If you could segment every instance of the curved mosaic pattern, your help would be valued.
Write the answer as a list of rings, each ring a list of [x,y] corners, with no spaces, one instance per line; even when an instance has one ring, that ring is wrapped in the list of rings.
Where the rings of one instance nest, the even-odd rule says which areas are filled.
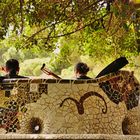
[[[43,121],[39,118],[35,117],[37,118],[34,117],[32,118],[31,118],[29,123],[28,126],[29,128],[28,129],[30,134],[40,134],[42,132],[43,126]]]
[[[117,104],[120,102],[125,101],[126,106],[128,110],[129,110],[137,106],[138,106],[139,100],[139,86],[138,82],[134,79],[133,72],[132,73],[126,72],[119,72],[118,71],[117,76],[111,78],[113,79],[106,80],[105,82],[102,82],[99,84],[100,86],[110,99],[112,101]]]
[[[99,93],[91,91],[86,93],[82,96],[81,95],[79,102],[75,99],[70,97],[65,98],[60,105],[61,108],[66,100],[71,100],[75,103],[77,107],[78,113],[82,115],[83,113],[84,115],[84,109],[83,104],[85,100],[91,96],[96,96],[102,99],[105,105],[105,108],[103,109],[102,110],[103,113],[107,113],[107,106],[106,102],[103,97],[103,95],[102,97]]]
[[[97,79],[83,80],[65,80],[61,79],[57,80],[53,79],[14,79],[2,81],[4,82],[0,84],[0,134],[5,133],[38,134],[42,133],[47,134],[87,134],[91,133],[110,134],[140,134],[140,126],[139,89],[139,83],[134,76],[132,72],[124,71],[118,71],[118,72],[103,76]]]

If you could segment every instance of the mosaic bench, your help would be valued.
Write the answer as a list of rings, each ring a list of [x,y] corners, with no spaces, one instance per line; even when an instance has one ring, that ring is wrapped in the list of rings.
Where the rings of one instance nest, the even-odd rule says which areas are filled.
[[[139,98],[140,88],[139,83],[134,76],[133,72],[125,71],[117,71],[116,73],[112,73],[101,77],[89,80],[72,80],[58,79],[60,80],[52,79],[16,79],[4,80],[0,84],[0,134],[10,133],[21,134],[116,134],[120,135],[124,134],[135,135],[140,135],[140,115]]]

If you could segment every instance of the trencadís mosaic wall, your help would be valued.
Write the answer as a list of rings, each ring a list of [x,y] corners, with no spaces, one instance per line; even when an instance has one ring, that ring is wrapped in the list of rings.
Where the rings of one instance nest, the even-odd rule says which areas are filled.
[[[41,134],[39,133],[48,134],[94,134],[98,133],[103,134],[140,134],[140,106],[139,102],[140,86],[133,74],[133,72],[123,71],[118,71],[118,72],[107,75],[97,79],[85,80],[63,80],[47,79],[18,79],[4,80],[0,85],[0,134],[9,133],[32,134]]]

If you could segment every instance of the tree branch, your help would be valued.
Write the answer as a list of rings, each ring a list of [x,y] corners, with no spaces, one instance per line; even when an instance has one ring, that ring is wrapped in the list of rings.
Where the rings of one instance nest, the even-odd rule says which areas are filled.
[[[21,22],[21,26],[20,33],[24,32],[23,31],[24,24],[23,13],[23,0],[19,0],[20,4],[20,10]]]
[[[53,36],[49,38],[56,38],[70,35],[79,31],[87,27],[88,26],[89,26],[94,23],[100,20],[109,14],[105,14],[105,15],[98,19],[97,19],[90,23],[85,25],[85,26],[82,27],[77,29],[77,30],[64,34],[59,35],[57,36]],[[46,38],[41,38],[44,39],[48,39]]]

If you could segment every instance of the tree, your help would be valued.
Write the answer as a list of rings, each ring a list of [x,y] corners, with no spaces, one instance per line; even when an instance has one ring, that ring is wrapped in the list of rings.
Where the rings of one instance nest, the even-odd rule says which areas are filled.
[[[139,22],[139,18],[136,20],[134,20],[134,15],[137,11],[138,3],[136,5],[134,2],[127,0],[1,0],[0,5],[0,36],[1,40],[0,43],[0,47],[2,51],[6,50],[5,56],[2,52],[3,59],[7,59],[8,55],[10,58],[12,52],[8,50],[13,49],[16,55],[12,54],[15,58],[17,54],[21,61],[27,59],[31,59],[35,57],[51,57],[50,64],[51,69],[55,72],[59,74],[62,69],[68,67],[77,61],[80,60],[82,55],[89,56],[89,58],[94,60],[94,62],[97,60],[103,61],[106,59],[113,59],[123,55],[130,57],[135,54],[139,54],[138,39],[138,35],[139,29],[137,32],[136,28]],[[57,55],[53,53],[57,49],[61,50]],[[1,47],[5,46],[5,48]]]
[[[127,27],[126,23],[129,22],[131,25],[131,15],[135,10],[134,5],[127,0],[69,0],[39,0],[41,1],[35,0],[2,0],[0,6],[1,12],[0,10],[1,15],[0,26],[0,37],[3,39],[6,34],[7,37],[7,32],[11,31],[16,33],[18,36],[22,36],[23,42],[20,47],[23,48],[27,48],[33,46],[33,43],[37,45],[41,43],[43,44],[44,48],[49,48],[49,47],[53,48],[58,37],[66,36],[83,30],[87,27],[92,27],[92,32],[98,29],[102,29],[111,34],[112,32],[112,36],[120,30],[122,30]],[[29,33],[26,32],[28,26],[33,30]]]

